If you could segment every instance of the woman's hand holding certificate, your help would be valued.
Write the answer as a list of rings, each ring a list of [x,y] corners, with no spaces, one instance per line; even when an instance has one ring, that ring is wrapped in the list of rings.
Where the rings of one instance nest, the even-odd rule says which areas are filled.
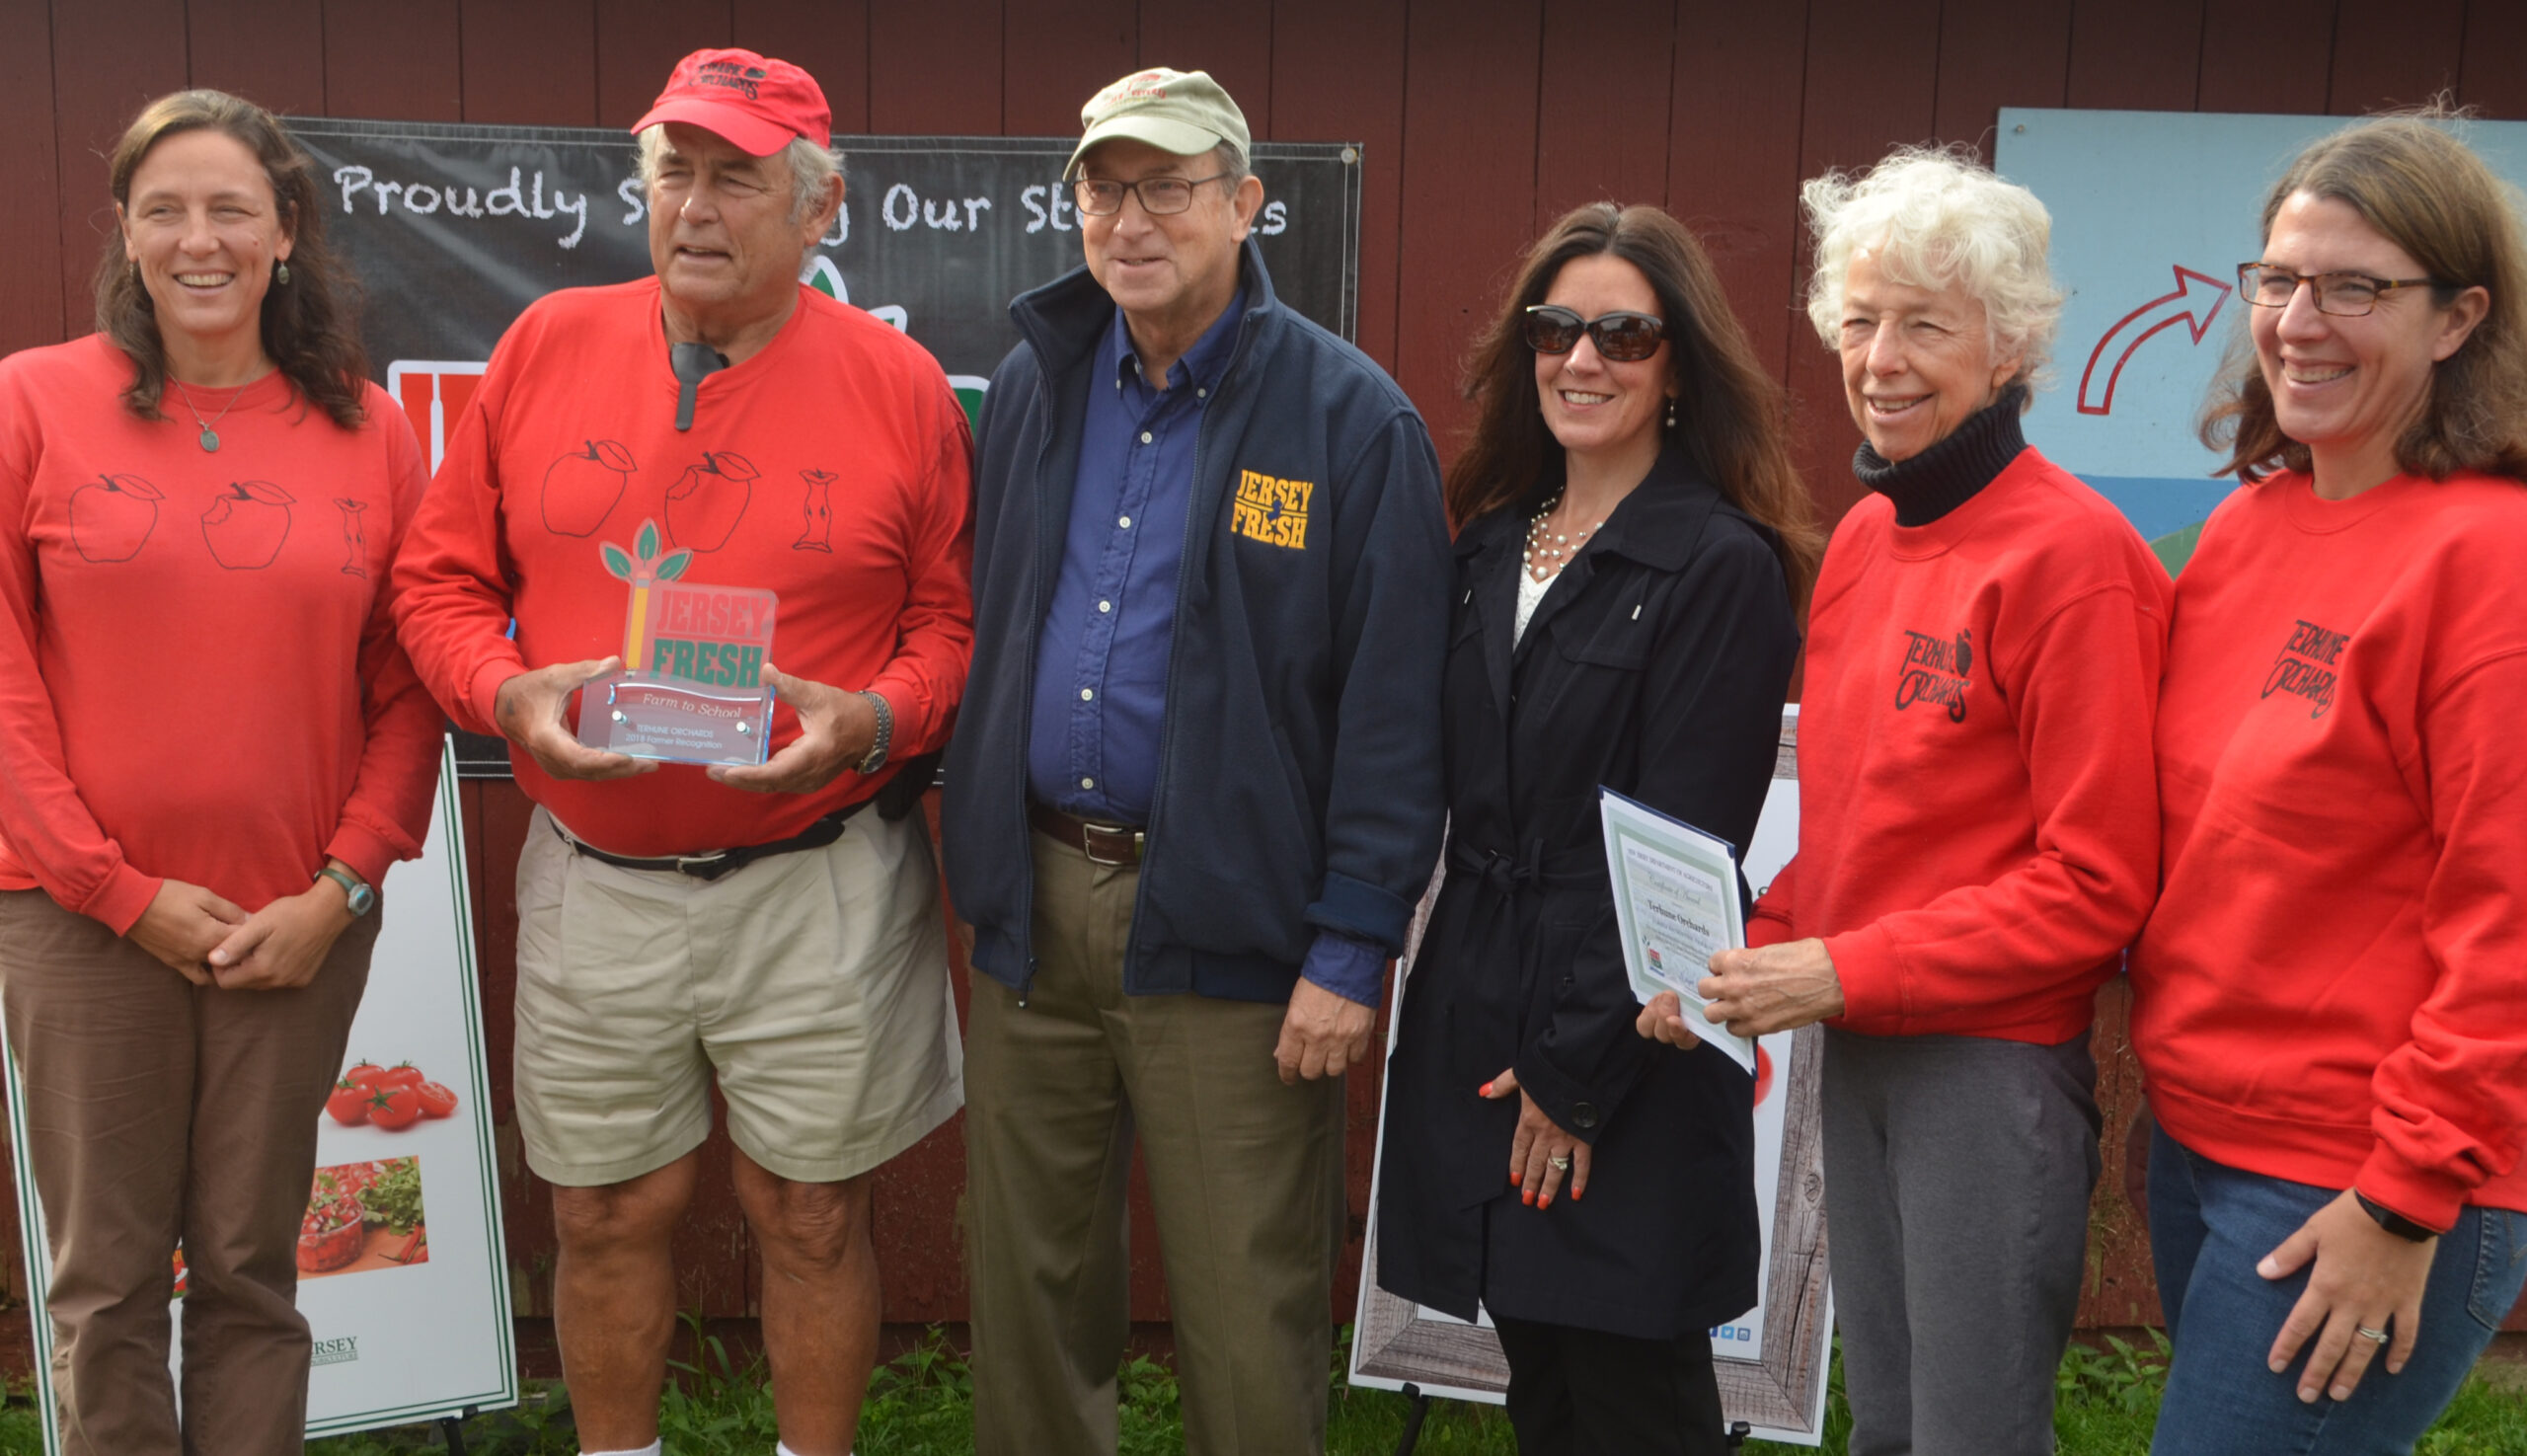
[[[1710,974],[1698,987],[1708,1004],[1704,1015],[1713,1023],[1724,1023],[1730,1033],[1750,1036],[1790,1030],[1842,1014],[1846,1003],[1833,962],[1822,941],[1814,938],[1746,950],[1723,950],[1710,957]]]

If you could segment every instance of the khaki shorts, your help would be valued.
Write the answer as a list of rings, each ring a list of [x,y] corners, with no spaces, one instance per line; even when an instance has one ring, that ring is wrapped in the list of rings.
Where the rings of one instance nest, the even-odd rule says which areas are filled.
[[[875,1169],[954,1114],[962,1103],[961,1064],[935,866],[921,816],[886,823],[874,809],[857,814],[832,846],[761,858],[712,882],[669,872],[625,870],[576,853],[536,809],[518,865],[515,1095],[527,1165],[552,1184],[580,1188],[622,1183],[672,1163],[708,1138],[713,1073],[727,1104],[731,1140],[761,1167],[792,1182],[839,1182]]]

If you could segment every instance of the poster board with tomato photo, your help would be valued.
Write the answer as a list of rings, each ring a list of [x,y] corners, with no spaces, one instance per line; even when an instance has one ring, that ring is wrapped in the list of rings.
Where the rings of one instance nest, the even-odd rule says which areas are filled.
[[[451,751],[443,745],[438,801],[421,859],[395,867],[380,889],[382,924],[340,1085],[321,1121],[316,1173],[299,1243],[299,1305],[315,1340],[306,1428],[318,1436],[516,1404],[518,1377],[488,1100],[487,1066]],[[6,1062],[12,1148],[47,1454],[61,1451],[51,1380],[52,1330],[45,1314],[49,1262],[42,1218],[27,1159],[15,1054]],[[171,1250],[178,1324],[186,1303],[183,1252]]]
[[[1764,1439],[1814,1446],[1822,1440],[1832,1317],[1822,1201],[1820,1111],[1821,1029],[1811,1027],[1757,1038],[1755,1179],[1760,1228],[1760,1303],[1745,1315],[1710,1331],[1724,1416]],[[1509,1369],[1485,1313],[1473,1325],[1387,1293],[1378,1286],[1378,1202],[1384,1133],[1382,1098],[1378,1168],[1373,1179],[1349,1374],[1352,1384],[1498,1404],[1504,1400]],[[1760,892],[1796,850],[1800,804],[1796,762],[1799,706],[1786,708],[1775,774],[1753,840],[1740,858],[1748,881]],[[1404,963],[1406,975],[1440,881],[1435,877],[1415,923]]]

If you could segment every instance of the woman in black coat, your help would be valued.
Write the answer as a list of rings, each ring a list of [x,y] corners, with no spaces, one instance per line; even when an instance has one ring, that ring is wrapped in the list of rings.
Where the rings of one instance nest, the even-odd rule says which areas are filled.
[[[1465,1319],[1488,1309],[1510,1362],[1509,1412],[1523,1452],[1716,1452],[1725,1449],[1707,1330],[1756,1303],[1758,1245],[1750,1076],[1716,1047],[1667,1047],[1639,1037],[1605,863],[1597,792],[1603,784],[1740,846],[1749,842],[1772,776],[1782,705],[1799,643],[1794,604],[1812,574],[1818,537],[1787,452],[1780,392],[1757,364],[1704,252],[1659,209],[1594,204],[1570,213],[1531,250],[1509,301],[1476,352],[1477,432],[1446,482],[1458,537],[1458,600],[1443,686],[1450,822],[1446,880],[1404,993],[1389,1085],[1380,1216],[1380,1282],[1393,1293]]]

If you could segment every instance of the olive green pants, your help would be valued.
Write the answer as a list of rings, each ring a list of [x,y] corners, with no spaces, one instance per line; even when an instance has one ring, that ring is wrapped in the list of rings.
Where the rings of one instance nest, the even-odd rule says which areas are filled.
[[[1129,1330],[1126,1182],[1136,1137],[1144,1156],[1173,1319],[1187,1456],[1302,1456],[1323,1451],[1332,1321],[1331,1293],[1343,1220],[1341,1079],[1282,1085],[1272,1058],[1285,1007],[1180,995],[1126,996],[1121,981],[1138,870],[1092,864],[1078,849],[1034,835],[1036,970],[1025,1004],[988,976],[974,976],[966,1051],[967,1249],[970,1267],[976,1450],[983,1456],[1111,1456],[1117,1444],[1117,1367]]]

